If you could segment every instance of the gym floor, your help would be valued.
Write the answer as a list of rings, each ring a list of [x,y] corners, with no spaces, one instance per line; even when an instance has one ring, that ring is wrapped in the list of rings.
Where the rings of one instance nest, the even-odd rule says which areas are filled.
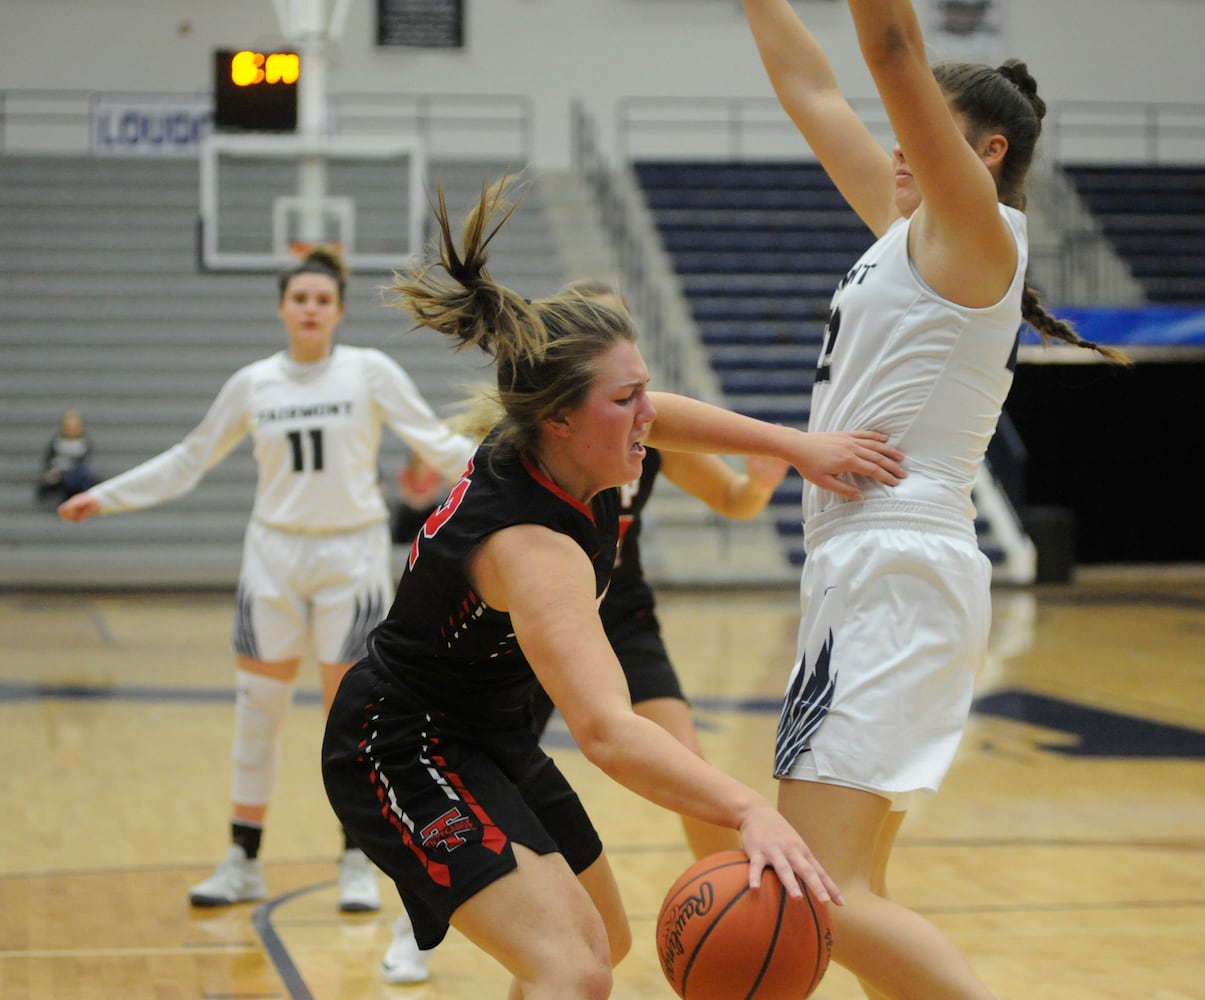
[[[431,981],[416,987],[387,986],[377,972],[400,904],[382,879],[385,908],[378,914],[340,915],[334,886],[340,838],[316,768],[322,721],[314,667],[307,663],[286,730],[281,780],[262,848],[270,896],[266,902],[210,911],[189,909],[186,890],[210,872],[226,851],[233,670],[228,646],[232,593],[0,593],[0,745],[4,810],[0,826],[0,996],[12,1000],[228,998],[450,1000],[506,996],[508,976],[454,931],[433,957]],[[991,657],[957,761],[940,794],[914,808],[903,829],[891,871],[892,894],[944,928],[1000,997],[1034,1000],[1201,1000],[1205,956],[1205,570],[1080,570],[1072,583],[996,591]],[[798,602],[790,588],[751,592],[671,591],[659,598],[666,639],[697,713],[709,759],[774,796],[769,769],[778,704],[794,649]],[[590,808],[613,860],[630,913],[636,944],[614,978],[616,998],[670,998],[653,947],[653,923],[663,893],[690,860],[675,817],[637,798],[586,763],[556,718],[546,741]],[[855,1000],[863,995],[850,975],[834,965],[814,996],[820,1000]]]

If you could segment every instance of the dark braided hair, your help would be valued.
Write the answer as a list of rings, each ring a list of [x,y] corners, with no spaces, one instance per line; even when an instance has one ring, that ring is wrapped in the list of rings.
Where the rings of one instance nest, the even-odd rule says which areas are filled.
[[[965,117],[972,130],[969,139],[974,145],[984,133],[1000,133],[1008,140],[1008,147],[996,177],[999,201],[1022,212],[1026,204],[1024,184],[1032,163],[1047,106],[1038,93],[1037,83],[1022,60],[1011,59],[998,67],[961,62],[940,62],[933,66],[934,75],[953,108]],[[1022,295],[1022,315],[1045,342],[1055,339],[1096,352],[1113,363],[1132,364],[1132,360],[1124,352],[1082,339],[1069,323],[1050,314],[1042,304],[1036,291],[1027,282]]]
[[[1097,352],[1110,362],[1126,365],[1133,365],[1133,359],[1122,351],[1081,338],[1071,324],[1052,315],[1043,307],[1035,290],[1027,283],[1023,290],[1021,307],[1023,319],[1031,325],[1045,343],[1052,339],[1058,339],[1068,344]]]

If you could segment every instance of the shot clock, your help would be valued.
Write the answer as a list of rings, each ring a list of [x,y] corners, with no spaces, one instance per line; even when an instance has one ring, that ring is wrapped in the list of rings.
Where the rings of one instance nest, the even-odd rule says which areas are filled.
[[[300,60],[298,54],[290,52],[263,53],[250,50],[216,50],[214,65],[214,128],[220,130],[275,132],[293,132],[297,130],[298,110],[297,83],[300,73]]]

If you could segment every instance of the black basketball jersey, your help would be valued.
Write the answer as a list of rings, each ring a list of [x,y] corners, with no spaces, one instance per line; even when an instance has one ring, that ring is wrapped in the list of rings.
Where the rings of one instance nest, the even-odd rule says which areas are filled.
[[[609,588],[600,610],[604,626],[610,629],[612,625],[627,619],[637,611],[651,609],[654,602],[654,595],[644,576],[640,550],[641,514],[650,497],[661,466],[661,456],[656,449],[647,446],[641,476],[618,490],[619,510],[619,548]]]
[[[536,679],[515,637],[509,615],[488,607],[471,587],[463,567],[468,554],[490,534],[516,524],[537,523],[573,538],[595,565],[596,594],[602,596],[610,579],[618,540],[617,490],[604,490],[587,507],[558,488],[529,461],[487,443],[480,447],[445,502],[426,520],[411,547],[392,608],[369,639],[369,656],[430,710],[446,713],[459,724],[489,729],[511,726],[526,713]]]

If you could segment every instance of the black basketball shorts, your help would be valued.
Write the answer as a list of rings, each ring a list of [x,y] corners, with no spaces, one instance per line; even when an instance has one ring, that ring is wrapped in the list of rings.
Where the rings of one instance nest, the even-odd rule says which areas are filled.
[[[332,807],[351,839],[394,882],[409,915],[419,948],[432,949],[445,937],[453,912],[476,893],[516,867],[513,844],[520,844],[539,854],[561,853],[575,874],[584,871],[602,855],[602,843],[575,791],[539,746],[535,732],[524,726],[491,732],[474,731],[472,738],[454,735],[440,718],[414,709],[415,699],[365,660],[347,673],[328,718],[322,753],[323,779]]]

